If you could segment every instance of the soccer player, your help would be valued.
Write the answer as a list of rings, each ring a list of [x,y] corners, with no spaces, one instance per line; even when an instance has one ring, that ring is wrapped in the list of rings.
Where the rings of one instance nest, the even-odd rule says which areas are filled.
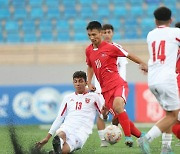
[[[177,120],[180,106],[180,102],[178,94],[178,89],[175,70],[178,50],[180,43],[180,29],[176,28],[171,28],[169,27],[172,21],[171,16],[171,10],[166,7],[158,7],[154,12],[155,22],[157,26],[156,28],[148,33],[147,38],[148,47],[150,58],[148,64],[148,85],[151,91],[155,96],[166,113],[165,117],[158,121],[147,133],[144,137],[137,139],[137,141],[143,153],[150,153],[149,145],[153,140],[159,136],[164,132],[169,132],[171,127]],[[172,152],[171,148],[167,146],[162,146],[161,152],[164,153]]]
[[[96,114],[97,111],[100,116],[101,112],[101,108],[99,99],[99,95],[93,92],[86,92],[87,79],[86,74],[86,73],[82,71],[78,71],[73,74],[73,83],[75,90],[75,92],[66,96],[61,104],[59,112],[49,131],[47,135],[44,139],[39,142],[36,143],[37,147],[40,148],[47,143],[50,138],[56,133],[56,136],[54,137],[52,142],[54,150],[56,154],[65,153],[69,153],[77,149],[78,149],[82,148],[86,141],[88,137],[92,132],[93,127],[94,125],[94,121]]]
[[[125,105],[128,92],[128,88],[127,84],[120,76],[117,69],[117,58],[120,57],[126,57],[135,62],[139,64],[142,70],[147,72],[147,66],[142,60],[135,56],[129,53],[120,46],[103,41],[102,40],[102,28],[101,24],[97,21],[91,21],[87,26],[87,31],[90,41],[91,39],[92,44],[87,47],[86,50],[86,61],[88,66],[87,71],[88,81],[88,85],[89,89],[94,91],[96,90],[95,86],[91,83],[94,72],[100,84],[102,90],[102,94],[105,100],[105,105],[107,109],[114,113],[118,118],[118,120],[121,125],[125,135],[125,144],[131,147],[133,143],[132,136],[131,138],[130,122],[127,114],[124,110],[124,105]]]
[[[122,48],[121,45],[118,44],[113,42],[112,40],[114,33],[114,27],[110,24],[104,24],[102,27],[102,34],[103,40],[109,43],[115,44],[116,45]],[[126,58],[127,57],[118,57],[117,60],[117,66],[119,74],[122,78],[125,82],[126,80],[126,65],[128,62]],[[138,139],[141,135],[141,134],[140,130],[137,129],[133,123],[133,122],[130,121],[130,124],[131,134],[137,137]],[[95,82],[96,92],[97,92],[101,93],[101,89],[98,81],[97,80],[96,76],[95,78]],[[112,124],[117,125],[119,124],[117,116],[116,118],[115,116],[112,120]],[[100,132],[99,130],[98,132]]]

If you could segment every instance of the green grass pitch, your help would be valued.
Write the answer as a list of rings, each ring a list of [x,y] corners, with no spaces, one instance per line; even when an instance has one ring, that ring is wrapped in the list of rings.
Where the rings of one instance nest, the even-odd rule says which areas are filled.
[[[98,129],[94,128],[93,133],[89,138],[86,143],[82,149],[75,152],[73,153],[78,154],[140,154],[140,149],[137,147],[136,142],[136,138],[134,138],[134,146],[131,148],[126,147],[124,143],[124,137],[117,143],[108,147],[100,147],[100,140],[98,136],[97,130]],[[28,154],[28,149],[33,146],[36,142],[42,139],[47,135],[48,129],[43,129],[38,126],[15,126],[18,138],[18,142],[19,142],[24,152]],[[10,139],[8,131],[8,127],[2,126],[0,128],[0,154],[12,154],[14,153],[12,145]],[[159,154],[161,149],[161,137],[160,137],[156,139],[151,144],[151,150],[152,154]],[[172,146],[173,150],[175,154],[179,154],[180,152],[180,147],[174,145],[179,142],[178,139],[174,136],[173,135]],[[51,140],[42,148],[47,151],[48,151],[52,149],[52,144],[51,146],[52,137]],[[149,128],[140,128],[141,130],[145,132],[149,130]]]

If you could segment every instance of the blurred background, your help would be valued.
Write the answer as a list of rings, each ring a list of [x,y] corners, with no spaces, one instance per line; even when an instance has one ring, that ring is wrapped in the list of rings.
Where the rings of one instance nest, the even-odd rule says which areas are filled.
[[[180,21],[180,0],[86,0],[0,0],[0,124],[6,124],[10,122],[17,124],[42,124],[51,123],[55,117],[62,99],[65,94],[73,91],[72,80],[72,75],[75,71],[80,70],[86,71],[85,54],[85,49],[89,42],[86,32],[87,23],[92,20],[97,20],[104,24],[109,23],[113,25],[115,29],[114,41],[121,44],[124,48],[140,57],[147,62],[148,58],[148,54],[146,42],[147,33],[155,27],[153,15],[153,11],[160,6],[168,6],[172,11],[173,22],[172,27],[178,21]],[[142,74],[137,65],[129,62],[127,66],[127,80],[129,84],[130,91],[127,106],[127,110],[132,121],[141,122],[152,122],[156,121],[163,116],[163,112],[156,100],[147,87],[147,76]]]

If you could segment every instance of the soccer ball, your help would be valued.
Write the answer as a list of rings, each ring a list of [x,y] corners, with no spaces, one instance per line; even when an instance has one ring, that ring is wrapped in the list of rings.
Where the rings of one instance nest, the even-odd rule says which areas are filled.
[[[105,140],[111,144],[114,144],[118,142],[122,137],[122,132],[118,126],[114,125],[110,125],[106,127],[104,131],[104,136]]]

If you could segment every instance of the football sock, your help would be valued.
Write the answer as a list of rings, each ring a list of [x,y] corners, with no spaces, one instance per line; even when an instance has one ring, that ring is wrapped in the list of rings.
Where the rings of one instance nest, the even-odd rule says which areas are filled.
[[[147,132],[147,134],[145,136],[147,139],[149,143],[153,141],[155,138],[159,137],[162,133],[160,129],[155,125]]]
[[[98,130],[98,132],[100,140],[105,140],[104,135],[104,130]]]
[[[118,115],[118,120],[123,130],[125,136],[129,136],[130,137],[131,136],[130,123],[127,113],[125,111],[121,113]]]
[[[172,135],[173,134],[163,133],[162,136],[162,146],[167,146],[171,147]]]
[[[136,127],[132,121],[128,121],[130,122],[130,126],[131,134],[138,138],[142,135],[141,134],[140,130]]]

